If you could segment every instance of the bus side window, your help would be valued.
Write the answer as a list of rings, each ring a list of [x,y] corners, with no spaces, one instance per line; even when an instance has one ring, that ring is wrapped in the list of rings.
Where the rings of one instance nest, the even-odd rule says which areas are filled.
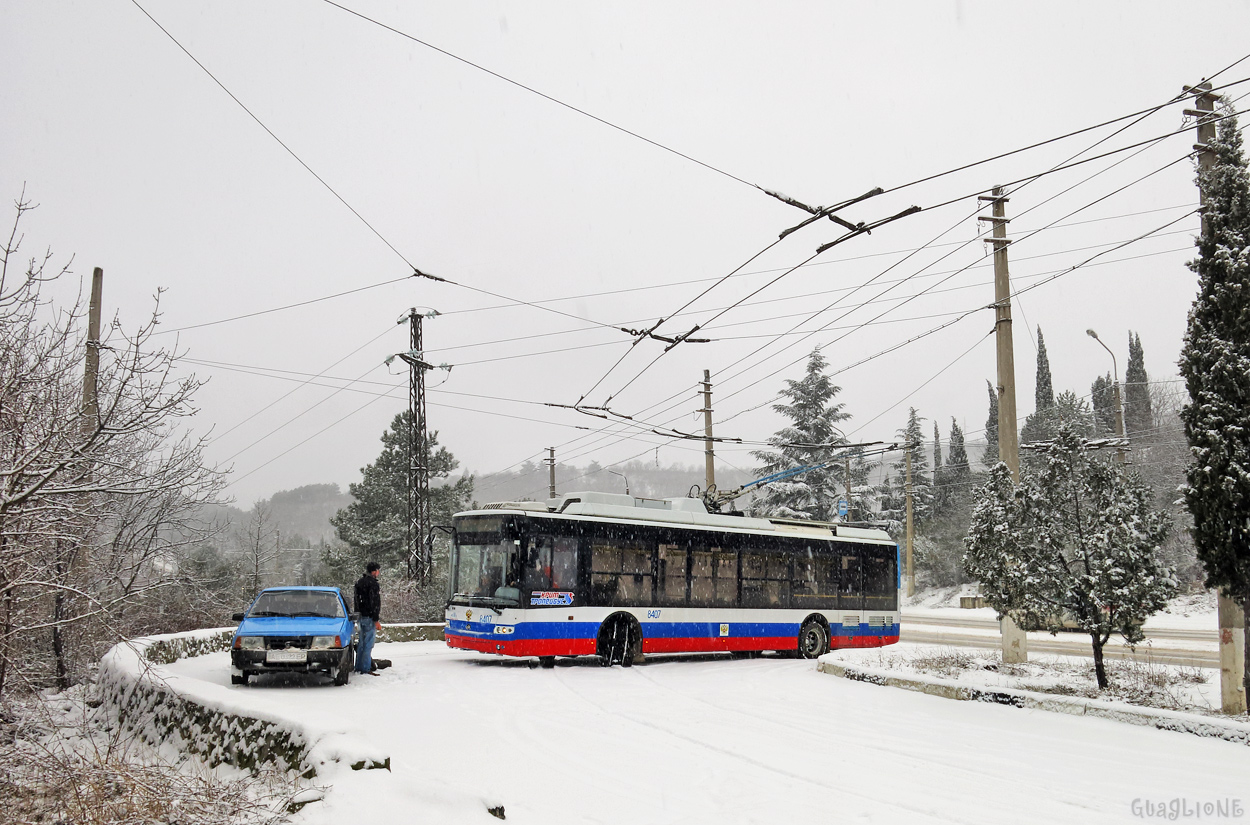
[[[660,603],[666,606],[684,606],[687,601],[687,557],[685,548],[674,544],[659,544],[658,568],[662,586]]]
[[[554,590],[575,590],[577,578],[577,553],[578,539],[570,537],[555,538],[551,566],[551,585]]]
[[[704,549],[692,549],[690,553],[691,582],[690,587],[690,605],[707,606],[712,604],[714,591],[713,570],[713,551]]]
[[[863,605],[861,577],[861,559],[859,549],[851,545],[843,545],[839,549],[839,591],[838,608],[843,609],[862,609]]]
[[[738,601],[738,564],[736,552],[730,551],[715,552],[716,565],[715,594],[715,604],[723,606],[736,606]]]

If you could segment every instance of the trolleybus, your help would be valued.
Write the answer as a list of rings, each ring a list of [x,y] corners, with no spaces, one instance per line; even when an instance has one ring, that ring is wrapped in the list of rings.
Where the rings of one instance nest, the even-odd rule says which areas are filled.
[[[455,515],[446,616],[446,638],[449,646],[509,656],[535,656],[550,667],[558,656],[598,655],[604,665],[630,664],[648,653],[793,651],[812,659],[833,648],[881,646],[899,641],[898,546],[884,531],[833,524],[710,513],[700,498],[652,499],[585,491],[550,502],[507,502]]]

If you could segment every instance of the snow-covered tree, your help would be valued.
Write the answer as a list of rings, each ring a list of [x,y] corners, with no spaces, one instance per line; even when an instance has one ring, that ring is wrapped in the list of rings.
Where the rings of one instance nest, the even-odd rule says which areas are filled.
[[[949,440],[949,454],[946,465],[947,481],[954,487],[960,487],[968,482],[971,476],[971,470],[963,432],[953,416]]]
[[[966,573],[979,582],[986,601],[1002,615],[1022,615],[1027,624],[1057,631],[1065,619],[1073,620],[1091,639],[1098,685],[1104,689],[1108,684],[1102,650],[1113,632],[1121,632],[1130,644],[1143,639],[1141,627],[1148,616],[1163,608],[1178,587],[1173,571],[1160,560],[1160,551],[1171,527],[1167,516],[1151,508],[1149,491],[1136,474],[1128,474],[1120,464],[1091,457],[1080,434],[1067,423],[1061,424],[1052,445],[1043,452],[1044,463],[1037,471],[1025,470],[1015,486],[1004,464],[992,468],[988,482],[978,493],[964,559]]]
[[[1129,331],[1129,354],[1125,377],[1123,402],[1126,434],[1130,437],[1138,437],[1150,433],[1154,427],[1154,421],[1148,376],[1144,364],[1144,353],[1139,335]]]
[[[343,544],[331,547],[327,552],[325,562],[344,585],[362,573],[367,561],[376,561],[388,571],[398,574],[407,570],[407,469],[409,462],[409,434],[413,419],[407,410],[397,415],[382,436],[383,449],[377,460],[362,469],[362,480],[348,488],[354,502],[341,510],[330,520]],[[447,524],[455,512],[465,509],[473,495],[473,476],[463,476],[450,483],[445,483],[459,463],[448,450],[438,445],[438,434],[435,430],[428,437],[431,508],[433,524]],[[447,547],[445,537],[436,531],[435,542],[434,575],[429,583],[416,589],[416,619],[429,620],[440,614],[438,606],[444,593],[447,574]]]
[[[1114,381],[1110,373],[1102,376],[1098,376],[1092,384],[1090,398],[1093,410],[1094,426],[1094,432],[1096,436],[1110,436],[1116,434],[1114,392]]]
[[[1000,460],[998,418],[999,414],[999,401],[997,392],[993,384],[986,380],[989,399],[989,408],[985,427],[986,439],[986,445],[982,457],[982,463],[987,467],[991,467]]]
[[[1207,587],[1218,588],[1250,616],[1250,403],[1250,251],[1250,178],[1235,117],[1220,122],[1217,138],[1209,146],[1215,157],[1214,163],[1197,177],[1206,205],[1196,259],[1188,265],[1198,276],[1200,290],[1190,311],[1179,366],[1191,399],[1181,412],[1194,460],[1188,469],[1184,497],[1195,522],[1193,532],[1197,555],[1205,569]],[[1250,690],[1250,659],[1247,655],[1244,683]],[[1246,652],[1250,654],[1250,634],[1246,634]]]
[[[946,496],[946,486],[945,471],[942,460],[941,436],[938,422],[934,420],[933,432],[934,436],[933,447],[933,469],[932,473],[934,506],[939,507],[944,503]]]
[[[1052,376],[1042,330],[1039,325],[1037,332],[1037,356],[1035,386],[1035,411],[1027,417],[1021,431],[1021,441],[1031,442],[1048,440],[1054,436],[1056,425],[1054,409],[1055,401]]]
[[[768,441],[773,449],[752,452],[753,457],[761,463],[756,472],[756,478],[798,467],[828,463],[835,454],[831,446],[848,442],[836,424],[850,418],[842,403],[834,402],[840,390],[824,373],[828,363],[818,351],[813,351],[809,357],[803,378],[797,381],[788,378],[781,394],[785,402],[774,405],[773,410],[789,420],[790,424],[777,431]],[[845,472],[842,462],[834,462],[831,466],[806,472],[787,480],[766,485],[752,510],[760,515],[829,521],[837,516],[837,500],[845,494]]]
[[[920,417],[916,408],[910,407],[907,424],[896,432],[900,440],[911,455],[912,463],[911,469],[912,481],[913,516],[914,526],[918,526],[930,517],[933,507],[933,482],[929,472],[929,465],[924,448],[924,434],[921,423],[927,419]],[[901,492],[905,494],[906,475],[906,452],[892,466],[896,482]]]
[[[145,323],[128,331],[117,321],[103,323],[98,341],[88,341],[85,305],[57,303],[41,291],[52,282],[71,278],[68,266],[54,272],[50,254],[23,262],[18,257],[23,234],[18,227],[31,204],[19,199],[14,229],[0,248],[0,693],[15,671],[26,685],[68,687],[104,650],[130,630],[150,628],[148,607],[164,607],[158,596],[175,584],[178,553],[207,536],[196,523],[197,511],[220,492],[223,476],[205,465],[202,439],[187,433],[186,421],[196,412],[193,397],[202,383],[192,375],[179,379],[179,354],[154,344],[159,305]],[[92,383],[96,404],[85,403],[84,360],[89,348],[98,353],[99,365]]]

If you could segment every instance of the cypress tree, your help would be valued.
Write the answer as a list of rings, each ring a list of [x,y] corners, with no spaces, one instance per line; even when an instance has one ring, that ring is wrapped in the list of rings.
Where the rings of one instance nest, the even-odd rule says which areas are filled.
[[[1052,377],[1046,348],[1040,324],[1037,331],[1037,341],[1038,345],[1036,375],[1035,400],[1035,408],[1037,412],[1054,408],[1054,397]]]
[[[1057,423],[1052,377],[1043,335],[1040,325],[1037,330],[1037,342],[1038,346],[1036,372],[1035,395],[1035,411],[1027,417],[1021,432],[1021,439],[1026,442],[1044,441],[1054,437]]]
[[[911,407],[909,411],[907,425],[903,428],[897,431],[898,436],[908,447],[912,460],[913,518],[917,524],[927,520],[932,510],[933,490],[928,461],[923,448],[923,432],[921,424],[925,419],[918,414],[917,408]],[[905,457],[900,459],[892,466],[899,480],[905,485],[906,461]]]
[[[998,423],[999,411],[999,405],[997,392],[991,382],[986,380],[989,399],[989,410],[985,426],[986,440],[986,446],[982,456],[982,463],[987,467],[991,467],[1000,460]]]
[[[1194,458],[1182,491],[1194,521],[1193,536],[1198,558],[1204,566],[1207,587],[1218,588],[1250,614],[1250,478],[1245,469],[1250,466],[1250,360],[1250,179],[1235,118],[1228,118],[1219,124],[1218,137],[1208,146],[1216,158],[1209,168],[1199,172],[1198,181],[1206,205],[1196,259],[1188,265],[1198,276],[1199,292],[1191,309],[1179,363],[1191,400],[1180,413]],[[1247,655],[1243,683],[1250,689],[1250,659]],[[1246,650],[1250,654],[1250,634],[1246,634]]]
[[[1095,429],[1095,435],[1102,436],[1114,435],[1116,431],[1115,422],[1114,383],[1111,374],[1097,377],[1091,386],[1091,398],[1093,410]]]
[[[1144,354],[1139,335],[1129,332],[1129,355],[1124,388],[1124,410],[1126,434],[1132,437],[1147,433],[1154,428],[1148,378],[1144,364]]]
[[[934,501],[935,505],[944,503],[946,499],[945,474],[943,467],[939,425],[934,419],[933,477],[934,493]]]

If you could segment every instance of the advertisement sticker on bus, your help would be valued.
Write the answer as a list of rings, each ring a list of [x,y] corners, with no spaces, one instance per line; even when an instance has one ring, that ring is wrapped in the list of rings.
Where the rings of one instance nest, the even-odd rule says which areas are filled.
[[[558,606],[569,605],[573,603],[573,593],[564,591],[534,591],[531,595],[530,604],[533,606]]]

